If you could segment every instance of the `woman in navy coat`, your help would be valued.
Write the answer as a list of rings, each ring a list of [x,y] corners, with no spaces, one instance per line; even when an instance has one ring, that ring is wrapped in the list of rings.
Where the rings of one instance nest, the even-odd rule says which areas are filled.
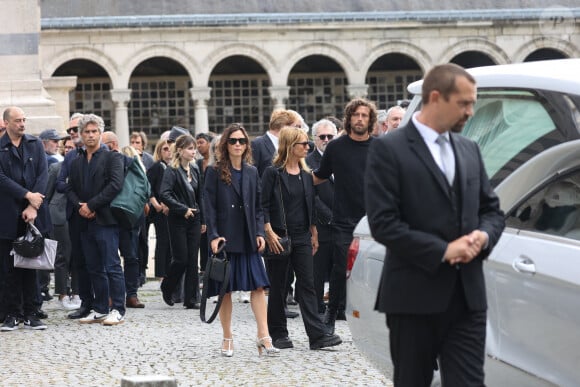
[[[212,252],[217,252],[219,241],[226,241],[226,250],[232,266],[230,283],[219,312],[223,333],[221,353],[225,356],[233,356],[233,336],[231,328],[232,310],[231,291],[251,291],[251,305],[257,324],[257,346],[260,356],[264,350],[268,356],[279,355],[279,350],[273,346],[267,326],[267,309],[264,288],[270,286],[260,253],[265,247],[263,214],[260,202],[260,183],[257,169],[249,164],[251,156],[248,134],[240,124],[232,124],[226,128],[217,146],[217,160],[215,165],[207,168],[204,192],[204,201],[208,238]],[[210,286],[209,296],[217,294],[216,286]]]

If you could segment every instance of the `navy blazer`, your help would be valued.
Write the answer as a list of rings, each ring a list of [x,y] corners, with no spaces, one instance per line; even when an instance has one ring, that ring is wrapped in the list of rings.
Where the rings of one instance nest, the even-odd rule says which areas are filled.
[[[242,192],[237,192],[235,185],[228,185],[220,179],[218,170],[214,166],[209,166],[205,173],[204,196],[204,206],[206,210],[206,219],[208,242],[220,237],[226,237],[226,251],[241,251],[244,246],[231,245],[230,242],[240,238],[231,237],[242,230],[232,228],[232,224],[240,224],[240,222],[230,222],[231,218],[240,216],[240,211],[235,207],[239,202],[238,196],[242,198],[243,206],[248,233],[248,237],[252,247],[252,251],[258,251],[256,239],[259,235],[264,237],[264,218],[261,203],[261,187],[257,169],[253,166],[243,163],[242,168],[242,177],[241,184]]]
[[[279,167],[271,166],[266,169],[262,178],[262,206],[264,213],[264,223],[270,223],[273,230],[279,235],[285,235],[286,229],[284,223],[284,218],[282,212],[282,203],[280,203],[280,187],[287,192],[289,187],[288,174],[283,172]],[[301,169],[300,173],[305,195],[305,199],[307,210],[308,219],[310,219],[310,225],[316,224],[314,219],[315,195],[313,179],[311,174]],[[280,176],[280,185],[278,182],[278,176]]]
[[[110,209],[110,204],[122,189],[124,180],[124,156],[117,152],[110,152],[101,147],[92,155],[91,162],[91,175],[89,178],[90,186],[86,188],[84,178],[86,158],[86,150],[82,149],[78,157],[72,160],[66,190],[67,199],[73,206],[73,210],[78,213],[80,202],[86,202],[90,210],[96,212],[96,220],[99,225],[105,226],[116,225],[117,223]]]
[[[374,141],[369,150],[365,182],[366,207],[372,236],[388,248],[376,305],[380,311],[388,313],[421,314],[442,313],[448,306],[460,276],[469,310],[484,311],[487,306],[482,263],[500,237],[504,227],[504,217],[499,205],[499,201],[489,182],[477,143],[457,134],[449,133],[456,160],[456,181],[460,194],[460,208],[453,198],[450,187],[420,134],[411,121],[408,125]],[[477,229],[487,232],[489,238],[488,247],[469,263],[459,265],[459,269],[442,262],[448,243]]]
[[[199,219],[203,225],[205,224],[202,201],[202,184],[200,173],[195,163],[190,163],[190,170],[192,177],[192,183],[188,182],[185,170],[181,167],[176,169],[170,166],[167,167],[164,172],[160,190],[161,201],[169,207],[169,216],[185,220],[184,216],[189,208],[198,209],[194,216],[194,220]]]
[[[274,145],[266,133],[263,135],[258,137],[253,140],[251,145],[253,161],[254,166],[257,168],[260,177],[262,177],[266,168],[272,165],[273,157],[275,153],[275,149]]]
[[[0,224],[0,239],[13,240],[17,238],[18,219],[21,219],[22,212],[30,203],[23,197],[29,192],[38,192],[46,195],[48,176],[47,162],[42,142],[37,138],[28,134],[24,134],[21,140],[23,155],[22,159],[17,150],[13,145],[7,133],[0,137],[0,213],[2,217]],[[48,210],[48,202],[45,200],[38,210],[36,219],[34,223],[42,234],[53,230]]]

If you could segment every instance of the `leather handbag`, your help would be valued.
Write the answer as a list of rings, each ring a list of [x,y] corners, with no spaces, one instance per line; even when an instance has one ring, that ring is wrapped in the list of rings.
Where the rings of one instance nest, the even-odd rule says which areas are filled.
[[[203,280],[203,287],[201,296],[200,311],[200,320],[209,324],[213,322],[216,318],[228,288],[230,279],[230,263],[224,250],[225,246],[225,242],[221,241],[218,245],[217,252],[211,256],[206,264],[206,268]],[[220,284],[220,289],[216,306],[210,317],[206,320],[206,310],[209,285],[211,280]]]
[[[13,248],[10,253],[13,257],[14,261],[14,267],[27,269],[44,270],[53,270],[58,241],[42,237],[42,235],[36,227],[32,223],[28,223],[26,234],[13,242]]]
[[[274,253],[266,242],[266,247],[263,254],[263,258],[269,260],[281,259],[285,259],[291,254],[292,250],[292,246],[291,239],[287,232],[287,226],[284,206],[282,194],[282,189],[280,180],[280,173],[279,171],[277,176],[279,188],[280,200],[281,209],[282,209],[283,224],[286,235],[280,238],[279,242],[283,249],[280,253]]]

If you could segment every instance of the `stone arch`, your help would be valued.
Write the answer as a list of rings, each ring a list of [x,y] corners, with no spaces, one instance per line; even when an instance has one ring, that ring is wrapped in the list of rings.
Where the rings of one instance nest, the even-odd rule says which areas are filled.
[[[336,46],[322,42],[317,42],[304,45],[291,50],[291,54],[285,57],[280,63],[284,63],[280,70],[280,79],[277,84],[287,84],[289,75],[292,68],[301,60],[312,55],[317,55],[326,56],[337,62],[342,68],[345,74],[349,84],[364,84],[364,75],[359,76],[359,71],[354,59],[342,49]]]
[[[273,73],[276,73],[277,68],[275,59],[266,51],[254,45],[248,44],[242,44],[236,43],[222,46],[213,51],[203,62],[201,73],[199,77],[200,81],[200,85],[207,85],[210,77],[216,66],[221,61],[232,56],[246,56],[251,58],[261,65],[270,79],[272,85],[273,83]]]
[[[384,55],[396,53],[405,55],[416,61],[424,74],[432,65],[432,59],[426,51],[419,47],[408,42],[400,41],[391,41],[382,43],[370,49],[367,55],[365,55],[366,59],[361,66],[365,77],[373,63]]]
[[[564,40],[547,37],[538,37],[524,44],[514,53],[513,62],[518,63],[523,62],[526,57],[533,52],[539,49],[546,48],[553,49],[561,52],[570,58],[580,57],[580,49],[569,42]]]
[[[200,68],[196,61],[186,52],[174,46],[168,45],[152,45],[139,50],[136,54],[131,56],[130,59],[123,63],[122,88],[127,88],[132,74],[139,64],[149,59],[156,57],[164,57],[179,63],[179,64],[185,68],[194,86],[201,85],[198,75],[200,71]]]
[[[467,51],[478,51],[487,55],[497,64],[507,64],[512,62],[504,50],[497,45],[485,39],[474,38],[472,39],[464,39],[449,47],[445,50],[439,59],[437,63],[448,63],[457,55]]]
[[[90,47],[76,47],[65,49],[57,53],[51,59],[41,62],[46,65],[42,65],[43,76],[52,76],[57,69],[64,64],[72,60],[84,59],[92,61],[102,67],[107,73],[112,82],[112,88],[119,87],[119,65],[112,58],[106,55],[103,51]]]

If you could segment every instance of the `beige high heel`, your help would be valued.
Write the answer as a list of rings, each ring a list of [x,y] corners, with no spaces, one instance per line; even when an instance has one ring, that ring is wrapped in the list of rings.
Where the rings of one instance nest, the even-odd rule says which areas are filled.
[[[233,338],[223,338],[221,352],[222,356],[228,357],[232,357],[234,352],[233,345]],[[224,349],[224,343],[227,343],[227,349]]]
[[[279,349],[274,347],[272,343],[272,340],[270,336],[266,336],[268,337],[258,338],[256,342],[257,348],[260,356],[262,355],[262,351],[265,350],[266,356],[277,356],[281,353]]]

